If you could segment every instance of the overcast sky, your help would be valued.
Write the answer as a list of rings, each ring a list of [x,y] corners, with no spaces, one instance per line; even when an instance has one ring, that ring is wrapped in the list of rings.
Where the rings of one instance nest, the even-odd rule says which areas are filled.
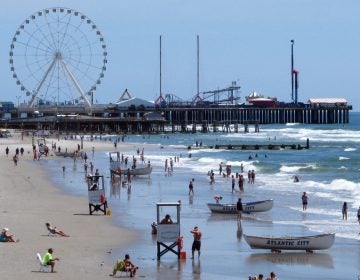
[[[94,98],[100,103],[115,102],[126,88],[133,96],[154,101],[159,95],[159,36],[162,35],[162,92],[173,94],[185,100],[190,100],[197,92],[196,67],[196,35],[200,37],[200,91],[205,91],[229,87],[234,80],[241,88],[240,96],[242,100],[253,91],[287,102],[291,102],[291,90],[290,61],[291,47],[290,40],[294,40],[295,67],[299,72],[299,102],[305,102],[312,97],[346,98],[356,112],[360,110],[359,86],[360,76],[360,0],[354,0],[221,0],[184,0],[180,1],[164,0],[65,0],[61,1],[51,0],[2,0],[0,12],[0,57],[1,101],[9,101],[17,102],[16,96],[21,96],[21,100],[29,100],[12,77],[9,62],[10,45],[16,31],[25,19],[40,10],[52,7],[67,7],[83,13],[95,23],[104,37],[108,54],[108,65],[102,82],[97,88]]]

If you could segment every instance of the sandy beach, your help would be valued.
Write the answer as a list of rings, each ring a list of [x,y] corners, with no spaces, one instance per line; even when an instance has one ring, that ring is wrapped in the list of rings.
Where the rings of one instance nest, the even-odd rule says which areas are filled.
[[[87,198],[66,195],[54,187],[38,162],[32,160],[31,137],[26,137],[22,140],[19,134],[13,134],[13,137],[0,140],[0,174],[1,178],[0,199],[0,228],[7,227],[15,239],[21,239],[16,243],[0,243],[0,260],[1,279],[38,279],[50,277],[54,279],[109,279],[109,274],[112,270],[112,259],[107,252],[111,249],[120,247],[130,243],[135,240],[137,234],[116,226],[111,222],[111,217],[100,215],[88,215]],[[54,257],[60,258],[55,267],[56,272],[49,277],[49,273],[39,273],[39,264],[36,258],[36,253],[44,254],[50,247],[54,249]],[[50,223],[71,236],[69,238],[49,236],[45,225],[46,221]],[[12,160],[16,147],[24,147],[25,153],[20,158],[16,167]],[[68,147],[69,151],[75,149],[77,141],[59,141],[62,148]],[[96,149],[110,149],[111,143],[94,143]],[[9,157],[4,154],[6,146],[10,149]]]
[[[148,145],[143,136],[129,135],[125,143],[119,142],[117,150],[131,157],[136,154],[136,149],[145,147],[146,160],[151,160],[153,171],[151,176],[133,178],[131,192],[126,188],[110,183],[108,151],[114,151],[114,143],[106,137],[92,141],[84,141],[84,149],[106,178],[107,198],[112,211],[111,217],[100,215],[89,216],[83,162],[54,156],[50,156],[33,162],[31,150],[31,136],[22,140],[19,134],[9,138],[0,140],[0,169],[2,181],[0,192],[0,228],[6,227],[21,241],[17,243],[0,243],[0,266],[2,273],[1,279],[39,279],[46,277],[61,279],[110,279],[109,274],[116,259],[129,252],[134,263],[140,267],[137,278],[156,279],[217,279],[221,277],[228,279],[245,279],[260,272],[267,276],[271,271],[275,271],[280,279],[342,279],[343,274],[349,277],[358,276],[358,257],[357,240],[337,237],[334,245],[331,249],[311,254],[300,252],[288,252],[273,254],[265,250],[252,250],[244,239],[242,234],[259,235],[272,234],[276,236],[291,234],[306,235],[309,231],[301,225],[313,219],[311,213],[286,210],[288,219],[301,221],[290,226],[282,218],[288,199],[281,204],[281,197],[277,197],[275,206],[271,211],[243,217],[242,228],[238,225],[235,217],[211,214],[205,205],[215,194],[222,194],[225,201],[233,202],[239,194],[231,194],[229,180],[217,175],[215,186],[210,185],[205,171],[218,164],[207,154],[197,157],[195,149],[192,158],[188,157],[186,147],[171,146],[173,136],[147,136]],[[181,212],[181,233],[184,237],[184,249],[187,253],[187,259],[178,261],[174,254],[165,254],[158,263],[156,259],[156,236],[150,234],[150,225],[156,217],[155,207],[156,201],[182,201]],[[54,256],[61,259],[56,265],[57,274],[38,273],[39,265],[34,254],[38,253],[44,254],[51,246],[54,250]],[[201,259],[190,260],[192,239],[190,231],[196,224],[203,232]],[[264,198],[265,191],[262,183],[251,187],[247,185],[243,198],[248,201]],[[81,140],[59,140],[54,138],[47,141],[50,147],[53,140],[63,150],[74,151]],[[71,236],[67,238],[48,236],[44,222],[49,222]],[[175,164],[173,174],[164,173],[164,159],[180,154],[180,161]],[[11,159],[17,147],[25,147],[25,153],[16,167]],[[195,196],[188,196],[188,178],[195,178]],[[347,224],[357,226],[357,221],[351,219]],[[4,155],[6,146],[10,148],[9,156]],[[62,174],[62,165],[66,165],[66,176]],[[329,226],[322,224],[322,230],[327,231]],[[91,157],[94,146],[95,156]]]

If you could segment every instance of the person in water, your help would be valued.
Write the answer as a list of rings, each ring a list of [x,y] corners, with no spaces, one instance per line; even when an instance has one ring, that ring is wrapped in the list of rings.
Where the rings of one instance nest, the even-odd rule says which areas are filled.
[[[303,211],[306,211],[307,209],[308,200],[308,196],[307,196],[306,192],[303,192],[302,199]]]
[[[342,218],[343,220],[347,220],[347,211],[348,209],[347,202],[344,202],[342,208]]]

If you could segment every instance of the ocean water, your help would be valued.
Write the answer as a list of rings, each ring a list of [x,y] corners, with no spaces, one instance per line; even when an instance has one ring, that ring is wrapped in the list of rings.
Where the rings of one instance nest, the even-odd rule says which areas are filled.
[[[275,270],[280,279],[344,279],[356,279],[360,273],[360,226],[355,215],[360,203],[360,113],[351,113],[349,125],[266,125],[260,126],[260,132],[255,134],[250,127],[250,133],[229,133],[145,135],[128,135],[124,140],[130,147],[128,151],[117,150],[130,158],[145,146],[145,162],[151,161],[153,168],[151,176],[133,178],[131,191],[121,186],[120,181],[113,185],[110,181],[108,152],[96,152],[89,158],[105,177],[108,200],[115,223],[136,230],[138,243],[114,251],[107,261],[112,261],[128,252],[141,268],[140,273],[148,279],[168,279],[169,274],[177,279],[217,279],[222,276],[228,279],[247,279],[248,275],[262,273],[266,275]],[[151,234],[150,224],[156,220],[156,202],[177,202],[182,201],[181,214],[181,231],[184,238],[184,249],[189,257],[191,253],[192,236],[189,231],[197,224],[203,232],[201,259],[179,261],[171,252],[163,256],[159,263],[156,259],[156,241]],[[301,236],[328,232],[337,233],[333,248],[312,254],[297,252],[272,254],[265,250],[255,250],[250,248],[242,237],[243,233],[251,235],[269,236]],[[53,174],[52,178],[62,190],[75,195],[87,196],[87,191],[83,163],[79,160],[74,163],[71,159],[60,159],[41,163]],[[245,215],[240,228],[235,217],[231,215],[211,214],[205,203],[213,202],[214,195],[221,195],[224,202],[236,202],[240,195],[245,202],[274,198],[274,208],[268,212]],[[219,175],[219,166],[221,162],[225,165],[231,165],[233,174],[240,171],[240,165],[244,164],[245,178],[247,170],[256,170],[255,185],[246,184],[244,193],[231,193],[231,179]],[[305,145],[308,138],[310,142],[310,149],[296,150],[265,150],[251,151],[210,149],[205,147],[220,144],[296,144]],[[174,162],[174,171],[170,173],[164,171],[165,160],[179,156],[179,162]],[[306,191],[309,198],[308,211],[302,211],[301,195]],[[341,208],[344,201],[348,202],[348,221],[342,220]],[[195,179],[194,196],[188,194],[188,183],[191,178]],[[207,174],[211,169],[216,173],[215,184],[211,185]],[[113,141],[117,136],[107,135],[95,141]],[[175,212],[165,208],[161,215],[168,213],[175,217]],[[203,148],[196,149],[195,142],[202,142]],[[293,179],[296,174],[301,181],[294,184]],[[64,177],[61,168],[64,164],[67,170]],[[85,146],[91,146],[91,142],[85,142]],[[85,214],[89,208],[84,204]]]

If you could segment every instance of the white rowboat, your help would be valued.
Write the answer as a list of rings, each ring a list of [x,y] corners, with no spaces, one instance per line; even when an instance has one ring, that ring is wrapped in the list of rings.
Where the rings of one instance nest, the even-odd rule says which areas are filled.
[[[243,213],[261,212],[269,211],[273,206],[273,201],[274,200],[270,199],[269,200],[257,201],[253,202],[243,203]],[[207,205],[210,210],[215,213],[236,214],[238,213],[237,209],[236,204],[230,204],[212,203],[208,203]]]
[[[130,169],[130,174],[133,175],[147,175],[151,174],[152,170],[152,166],[146,166],[148,167],[144,167],[138,168],[138,167],[134,169]],[[127,173],[127,170],[124,170],[125,173]]]
[[[150,161],[145,167],[128,168],[127,165],[123,165],[121,161],[120,160],[120,153],[118,152],[111,152],[109,153],[110,163],[110,171],[112,175],[119,175],[117,176],[123,175],[127,176],[129,170],[130,175],[150,175],[152,171],[152,166],[150,165]]]
[[[247,243],[254,249],[269,249],[274,251],[287,250],[302,250],[309,251],[318,250],[322,250],[330,248],[333,244],[335,239],[335,233],[330,233],[328,234],[323,234],[310,236],[294,237],[263,237],[255,236],[243,235]]]
[[[148,166],[144,167],[138,167],[134,169],[129,169],[130,175],[150,175],[152,171],[152,166]],[[128,169],[121,169],[121,171],[118,170],[120,169],[115,169],[117,170],[111,170],[111,173],[114,175],[125,175],[125,177],[128,173]]]

